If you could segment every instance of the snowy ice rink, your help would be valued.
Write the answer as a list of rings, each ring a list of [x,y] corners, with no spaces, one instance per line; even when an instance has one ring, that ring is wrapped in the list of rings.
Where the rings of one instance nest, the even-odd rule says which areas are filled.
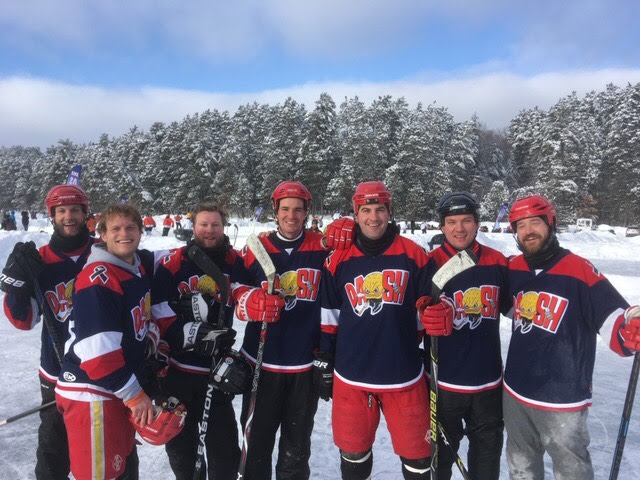
[[[631,366],[631,359],[619,358],[599,339],[594,381],[593,405],[589,414],[589,427],[591,435],[591,453],[597,479],[608,478],[610,467]],[[1,312],[0,317],[0,420],[38,405],[40,401],[38,374],[40,339],[40,325],[30,332],[16,330]],[[640,304],[640,237],[624,238],[624,228],[616,228],[617,236],[607,232],[586,232],[559,234],[561,245],[591,260],[609,279],[631,304]],[[38,415],[33,415],[0,428],[0,479],[13,480],[36,478],[33,472],[37,437]],[[311,479],[340,479],[338,450],[332,443],[330,403],[320,401],[312,440]],[[401,478],[399,458],[393,454],[389,436],[383,420],[379,429],[374,449],[373,480],[392,480]],[[629,480],[640,479],[640,393],[636,399],[619,478]],[[0,266],[4,266],[8,255],[17,241],[33,240],[39,246],[48,242],[52,230],[46,220],[31,221],[29,231],[0,232]],[[144,444],[139,449],[141,479],[173,479],[163,448]],[[513,237],[508,234],[479,233],[478,240],[509,255],[517,253]],[[184,244],[176,239],[171,232],[169,237],[160,237],[161,228],[156,228],[151,236],[143,236],[141,247],[153,250],[170,248]],[[235,247],[242,248],[249,233],[275,228],[273,224],[259,225],[231,220],[239,226]],[[510,336],[510,321],[503,317],[501,328],[504,360]],[[425,234],[407,235],[426,248],[429,238],[439,231],[430,231]],[[503,449],[502,464],[502,478],[509,478]],[[547,478],[553,478],[550,462],[546,461]],[[229,226],[228,234],[233,242],[235,229]],[[244,325],[235,325],[241,339]],[[239,418],[240,400],[236,399],[234,403]],[[466,459],[464,442],[460,453]],[[156,220],[160,226],[163,216],[158,216]],[[456,471],[453,478],[461,478]]]

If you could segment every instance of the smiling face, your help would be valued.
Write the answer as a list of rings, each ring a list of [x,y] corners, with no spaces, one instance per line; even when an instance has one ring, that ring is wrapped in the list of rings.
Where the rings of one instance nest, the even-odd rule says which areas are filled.
[[[142,232],[139,226],[135,221],[124,215],[115,214],[110,216],[106,221],[105,230],[100,234],[102,241],[106,244],[108,252],[129,263],[133,263],[134,254],[140,243]]]
[[[441,230],[449,244],[459,251],[466,249],[475,239],[479,226],[473,214],[466,214],[452,215],[445,217]]]
[[[77,204],[73,204],[71,205],[61,205],[55,207],[54,214],[52,221],[54,225],[54,230],[60,235],[64,237],[71,237],[79,234],[86,222],[86,215],[81,205]]]
[[[276,217],[279,231],[285,238],[292,239],[296,238],[302,231],[307,213],[305,209],[303,200],[298,198],[283,198],[279,203],[278,209],[276,213]]]
[[[199,246],[206,248],[214,248],[220,246],[224,241],[224,224],[221,216],[218,211],[199,211],[196,216],[193,229],[195,241]]]
[[[363,235],[371,240],[376,240],[382,237],[385,233],[388,227],[388,223],[390,218],[390,212],[385,204],[367,204],[359,207],[355,217],[356,221],[358,224]]]
[[[531,217],[519,220],[516,224],[516,234],[517,240],[523,251],[529,254],[534,254],[541,250],[547,241],[551,230],[545,221],[540,217]]]

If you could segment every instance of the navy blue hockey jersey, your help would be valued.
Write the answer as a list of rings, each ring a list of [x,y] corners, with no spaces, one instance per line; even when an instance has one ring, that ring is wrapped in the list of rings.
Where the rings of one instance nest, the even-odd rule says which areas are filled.
[[[321,350],[335,352],[335,375],[353,387],[369,391],[381,391],[402,390],[421,380],[424,370],[418,346],[423,328],[419,321],[415,304],[419,297],[429,293],[430,279],[425,268],[427,256],[423,249],[409,239],[396,235],[391,245],[380,255],[366,256],[356,244],[345,250],[334,251],[325,262],[324,277],[321,289],[322,303],[322,327]]]
[[[170,250],[162,259],[156,269],[152,284],[152,310],[153,316],[160,329],[162,338],[168,341],[171,351],[170,362],[174,367],[187,372],[208,375],[211,367],[211,359],[191,352],[181,352],[182,329],[185,322],[177,318],[170,304],[184,294],[199,292],[198,284],[206,277],[207,289],[214,293],[215,304],[209,318],[218,318],[221,299],[218,286],[213,279],[205,274],[187,255],[188,245],[180,248]],[[225,262],[221,270],[227,279],[229,296],[226,303],[225,326],[232,327],[233,313],[230,280],[233,267],[236,262],[242,262],[235,250],[229,249],[226,255]]]
[[[313,352],[318,346],[320,330],[320,307],[319,292],[323,263],[327,255],[320,242],[322,235],[314,232],[304,231],[302,241],[293,249],[279,248],[276,233],[260,239],[270,256],[276,268],[277,273],[274,288],[283,293],[286,304],[278,321],[269,325],[267,330],[262,368],[269,371],[292,373],[307,371],[312,368]],[[242,286],[266,288],[266,278],[262,269],[249,249],[245,247],[241,253],[243,260],[243,268],[233,273],[232,282],[234,293]],[[247,322],[241,352],[251,361],[256,361],[261,326],[261,322]]]
[[[58,337],[63,343],[68,337],[68,317],[71,303],[69,297],[75,276],[82,270],[88,258],[94,239],[90,237],[88,243],[79,250],[72,252],[63,252],[49,245],[42,246],[39,251],[44,263],[44,267],[38,278],[39,283],[44,295],[50,306],[55,318],[54,327]],[[34,298],[27,298],[14,294],[6,293],[4,301],[4,310],[7,317],[14,326],[23,330],[29,330],[35,327],[40,321],[40,314],[37,302]],[[51,382],[55,382],[60,372],[60,368],[52,341],[47,329],[43,325],[41,338],[40,375]]]
[[[452,278],[445,286],[442,292],[455,306],[455,315],[452,335],[439,337],[439,353],[438,384],[441,389],[462,393],[475,393],[499,387],[502,380],[502,365],[499,329],[500,313],[507,314],[511,307],[511,300],[508,287],[508,271],[507,260],[500,252],[475,242],[471,247],[478,258],[478,264]],[[446,243],[429,254],[427,268],[430,278],[454,255],[456,250]]]
[[[70,320],[70,337],[65,346],[66,352],[55,392],[63,397],[78,401],[99,401],[118,398],[126,403],[141,392],[140,379],[146,357],[145,340],[151,318],[150,277],[145,271],[137,254],[133,265],[123,261],[107,252],[102,243],[92,246],[92,252],[85,267],[77,276],[73,289],[73,308]]]
[[[629,305],[603,275],[588,261],[564,249],[545,270],[532,270],[521,255],[509,260],[509,284],[514,307],[511,340],[505,369],[504,384],[506,391],[520,402],[536,408],[548,410],[575,411],[584,409],[591,405],[592,379],[596,350],[596,337],[599,332],[614,351],[623,354],[618,334],[624,311]]]

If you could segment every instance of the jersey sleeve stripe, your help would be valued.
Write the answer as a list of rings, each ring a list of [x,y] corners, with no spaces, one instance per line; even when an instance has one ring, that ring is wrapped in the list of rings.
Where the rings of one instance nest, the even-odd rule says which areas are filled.
[[[339,322],[339,318],[340,310],[338,309],[331,309],[322,307],[321,310],[321,327],[337,327]]]
[[[100,379],[116,371],[124,366],[125,362],[122,350],[120,349],[98,356],[80,363],[80,367],[85,371],[91,380],[95,380]]]

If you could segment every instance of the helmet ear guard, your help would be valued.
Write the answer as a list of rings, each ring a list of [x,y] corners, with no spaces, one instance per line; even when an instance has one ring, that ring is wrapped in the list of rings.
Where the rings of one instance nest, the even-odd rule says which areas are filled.
[[[175,397],[170,397],[166,398],[158,398],[153,400],[155,413],[152,422],[142,427],[134,421],[133,417],[130,417],[130,421],[134,424],[136,430],[142,439],[151,444],[156,446],[165,444],[174,438],[181,432],[184,427],[187,413],[184,405]]]

